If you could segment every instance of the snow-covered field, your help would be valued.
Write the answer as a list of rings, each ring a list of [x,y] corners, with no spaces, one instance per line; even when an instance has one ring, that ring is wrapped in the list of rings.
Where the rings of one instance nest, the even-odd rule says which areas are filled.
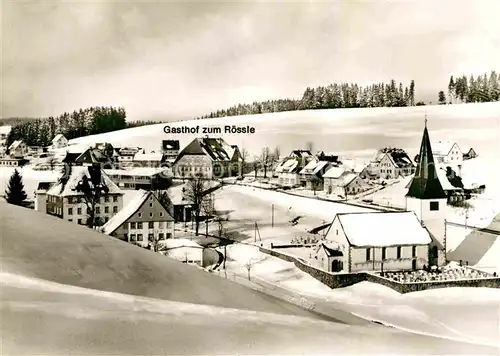
[[[400,147],[408,150],[413,156],[418,152],[423,126],[423,122],[426,112],[431,136],[433,140],[446,139],[457,140],[463,145],[473,147],[480,153],[492,150],[500,135],[499,131],[500,103],[495,103],[471,104],[394,108],[346,109],[300,111],[177,122],[146,126],[71,140],[72,143],[88,143],[108,141],[113,144],[136,145],[146,149],[159,150],[162,139],[179,139],[182,147],[196,137],[203,136],[201,132],[197,135],[180,134],[176,135],[164,133],[163,128],[166,124],[173,127],[186,126],[207,126],[222,127],[226,125],[254,126],[257,132],[251,135],[233,134],[223,134],[229,143],[243,147],[255,154],[259,154],[262,148],[279,146],[283,155],[294,149],[305,148],[307,142],[312,141],[315,149],[339,152],[343,154],[354,153],[371,159],[375,150],[387,146]]]
[[[489,345],[500,345],[499,339],[500,321],[498,317],[500,296],[500,290],[484,288],[450,288],[411,293],[403,295],[383,286],[368,282],[362,282],[350,287],[332,290],[309,275],[299,270],[293,264],[260,252],[256,246],[240,245],[227,246],[227,255],[230,261],[226,263],[226,272],[246,276],[248,272],[244,265],[251,264],[250,275],[256,281],[263,280],[323,303],[331,303],[332,307],[353,313],[369,320],[376,320],[388,325],[418,333]]]
[[[317,355],[334,353],[347,354],[378,355],[428,354],[437,352],[441,354],[495,354],[495,348],[406,333],[398,330],[373,326],[351,326],[308,318],[242,310],[148,298],[63,285],[42,280],[2,273],[2,354],[54,354],[121,354],[125,355],[138,354],[201,354],[286,354]]]
[[[339,324],[279,300],[163,256],[46,215],[0,202],[0,213],[4,219],[0,227],[2,242],[1,304],[2,326],[2,354],[50,354],[54,355],[77,354],[331,354],[332,350],[342,354],[472,354],[498,354],[498,350],[477,339],[470,343],[418,335],[376,325],[360,326]],[[274,261],[273,266],[261,270],[278,272],[280,261]],[[485,321],[482,327],[490,327],[491,313],[483,316]],[[250,254],[246,251],[233,250],[233,256]],[[487,302],[478,299],[475,304],[481,306]],[[320,289],[312,282],[305,287]],[[460,301],[453,301],[454,305],[460,306]],[[475,318],[467,318],[471,324]],[[22,225],[23,220],[31,223]]]

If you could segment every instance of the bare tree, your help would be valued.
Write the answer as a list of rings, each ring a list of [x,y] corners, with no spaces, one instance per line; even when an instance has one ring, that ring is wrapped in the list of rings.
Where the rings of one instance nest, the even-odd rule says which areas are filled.
[[[269,167],[272,162],[272,158],[273,156],[270,151],[269,147],[265,147],[262,151],[261,158],[260,156],[260,161],[263,167],[264,171],[264,178],[267,178],[267,171]]]
[[[209,187],[208,180],[204,179],[202,175],[198,173],[191,179],[186,183],[186,188],[184,192],[184,196],[187,201],[191,202],[193,209],[195,220],[195,233],[197,237],[199,232],[200,216],[207,199],[210,197],[206,192]]]
[[[87,175],[83,175],[82,179],[78,182],[74,190],[83,194],[83,199],[87,208],[87,213],[88,217],[87,222],[87,226],[91,228],[95,227],[97,222],[95,216],[96,205],[99,203],[100,199],[108,194],[109,188],[105,184],[102,178],[101,170],[99,164],[94,164],[88,168],[90,179]],[[67,173],[63,173],[64,177]]]
[[[242,148],[240,152],[241,162],[241,176],[245,176],[244,175],[246,172],[247,161],[249,156],[249,152],[244,148]]]
[[[311,184],[314,194],[315,196],[318,189],[319,189],[322,182],[321,178],[315,175],[313,175],[310,180]]]
[[[47,163],[49,166],[51,171],[54,171],[55,167],[58,162],[56,158],[53,156],[49,156],[47,159]]]
[[[160,233],[158,229],[153,229],[153,235],[150,239],[148,236],[149,240],[149,244],[154,252],[158,252],[166,250],[166,246],[160,241],[165,241],[165,237],[164,237],[160,239],[159,233],[160,235]]]

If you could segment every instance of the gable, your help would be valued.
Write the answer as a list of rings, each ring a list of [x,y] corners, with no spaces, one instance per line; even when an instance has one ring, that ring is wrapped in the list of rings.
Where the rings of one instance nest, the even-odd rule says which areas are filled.
[[[138,222],[161,221],[159,222],[168,221],[174,221],[164,206],[151,194],[143,203],[139,208],[126,222]],[[163,212],[162,216],[159,214]],[[153,216],[149,215],[153,213]]]
[[[380,159],[380,164],[390,164],[391,166],[395,166],[395,164],[391,157],[389,153],[385,153],[385,154],[381,160]]]

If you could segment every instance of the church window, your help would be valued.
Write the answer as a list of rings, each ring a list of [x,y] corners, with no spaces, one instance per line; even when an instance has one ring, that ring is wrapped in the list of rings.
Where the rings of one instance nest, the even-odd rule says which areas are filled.
[[[401,252],[402,248],[403,247],[399,246],[397,248],[397,259],[401,259]]]
[[[438,211],[439,209],[439,202],[435,201],[436,202],[430,202],[430,211]]]
[[[370,256],[371,258],[370,253],[370,248],[367,248],[366,251],[366,261],[370,261]]]

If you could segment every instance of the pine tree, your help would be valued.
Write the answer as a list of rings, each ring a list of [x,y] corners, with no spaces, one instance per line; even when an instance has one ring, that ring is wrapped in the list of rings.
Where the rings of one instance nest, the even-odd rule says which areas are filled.
[[[455,90],[455,84],[453,76],[453,74],[450,78],[450,80],[448,86],[448,94],[450,102],[453,103],[454,94]]]
[[[7,188],[5,192],[7,202],[14,205],[23,206],[23,203],[27,200],[27,195],[24,189],[24,185],[22,181],[22,178],[20,174],[16,168],[10,178]]]
[[[410,105],[413,106],[415,105],[415,85],[414,80],[411,80],[409,92],[410,100]]]
[[[440,105],[446,104],[446,97],[444,91],[439,91],[438,96],[438,101]]]

